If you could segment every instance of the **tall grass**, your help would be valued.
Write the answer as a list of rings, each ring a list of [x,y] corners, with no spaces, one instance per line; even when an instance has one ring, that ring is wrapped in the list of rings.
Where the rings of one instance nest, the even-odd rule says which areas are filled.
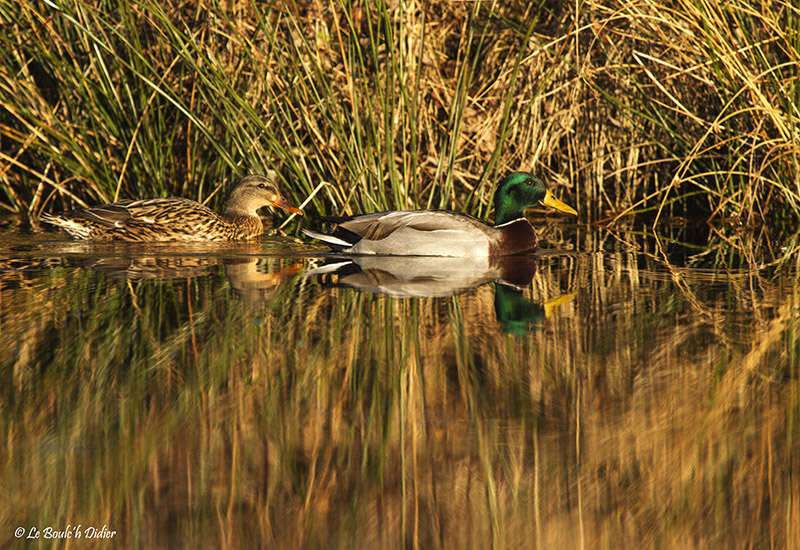
[[[665,184],[653,190],[655,194],[639,200],[638,205],[653,199],[660,215],[671,196],[692,196],[692,202],[701,201],[712,216],[734,217],[751,226],[773,215],[797,215],[800,196],[800,173],[798,169],[798,99],[800,92],[800,53],[797,28],[797,8],[785,3],[766,3],[756,7],[750,2],[679,2],[669,5],[653,0],[625,4],[598,36],[595,45],[603,51],[616,51],[615,44],[632,33],[641,39],[633,43],[622,74],[632,84],[633,100],[626,106],[624,100],[607,95],[612,101],[622,106],[662,145],[664,154],[678,162]]]
[[[592,219],[666,207],[691,217],[737,217],[751,224],[765,220],[788,227],[798,214],[797,108],[799,55],[795,9],[773,2],[756,11],[746,2],[669,4],[654,0],[621,3],[543,4],[483,2],[295,2],[265,5],[243,2],[186,4],[148,1],[95,2],[0,1],[0,19],[4,28],[0,56],[0,209],[31,212],[123,197],[180,194],[204,200],[242,173],[276,168],[295,201],[308,196],[321,180],[332,184],[313,200],[313,211],[346,213],[408,207],[456,208],[489,217],[493,184],[508,169],[534,169],[554,185]]]

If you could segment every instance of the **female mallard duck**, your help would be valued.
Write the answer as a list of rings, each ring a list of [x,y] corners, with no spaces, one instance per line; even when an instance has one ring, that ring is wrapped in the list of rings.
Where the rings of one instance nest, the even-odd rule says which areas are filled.
[[[470,215],[449,211],[413,210],[384,212],[359,216],[323,219],[336,224],[331,235],[303,230],[306,235],[324,241],[338,251],[350,254],[441,256],[473,257],[478,256],[502,256],[532,252],[538,249],[538,236],[523,214],[525,210],[539,204],[551,207],[563,212],[578,215],[575,210],[554,197],[539,179],[527,172],[514,172],[505,177],[500,183],[495,194],[496,226],[490,226]]]
[[[231,192],[222,214],[217,213],[203,205],[188,199],[175,197],[144,200],[126,200],[79,210],[63,212],[55,215],[43,214],[40,220],[64,229],[73,237],[81,239],[135,241],[225,241],[251,239],[265,233],[264,225],[255,211],[264,206],[275,206],[302,216],[302,211],[282,198],[273,180],[260,175],[249,175],[238,182]]]

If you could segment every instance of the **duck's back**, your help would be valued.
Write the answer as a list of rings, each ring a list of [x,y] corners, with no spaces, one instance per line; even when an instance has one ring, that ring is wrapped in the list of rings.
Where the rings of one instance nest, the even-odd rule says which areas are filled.
[[[346,251],[353,254],[445,256],[487,256],[492,229],[476,218],[465,214],[447,211],[413,210],[405,210],[376,213],[345,218],[328,218],[337,224],[333,236]],[[318,238],[320,234],[306,232]]]
[[[263,233],[263,226],[258,216],[241,216],[233,218],[224,218],[209,208],[189,199],[174,197],[142,200],[124,200],[109,204],[42,217],[43,221],[61,227],[74,237],[82,239],[138,241],[216,241],[251,238]]]

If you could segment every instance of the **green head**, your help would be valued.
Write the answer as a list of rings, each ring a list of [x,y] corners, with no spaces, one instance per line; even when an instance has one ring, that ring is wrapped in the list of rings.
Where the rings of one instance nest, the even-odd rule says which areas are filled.
[[[554,197],[541,180],[527,172],[513,172],[504,178],[499,184],[494,198],[496,214],[495,224],[499,225],[522,217],[525,210],[540,204],[551,207],[562,212],[577,215],[575,210]]]

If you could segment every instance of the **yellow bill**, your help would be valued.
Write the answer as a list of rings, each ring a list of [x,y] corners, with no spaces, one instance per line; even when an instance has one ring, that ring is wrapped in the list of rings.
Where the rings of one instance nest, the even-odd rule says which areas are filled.
[[[540,204],[547,206],[562,212],[574,215],[578,215],[577,211],[572,208],[558,199],[552,194],[550,190],[547,190],[546,193],[545,198],[540,201]]]

